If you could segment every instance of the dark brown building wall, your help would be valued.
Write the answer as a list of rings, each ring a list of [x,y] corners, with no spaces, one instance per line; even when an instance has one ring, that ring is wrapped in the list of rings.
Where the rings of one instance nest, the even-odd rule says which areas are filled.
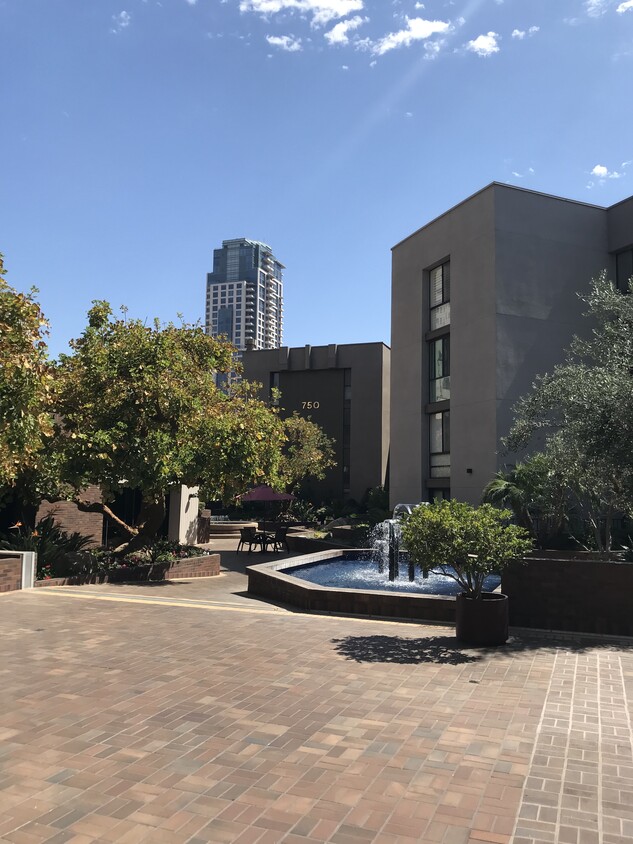
[[[95,546],[101,545],[103,528],[103,516],[98,513],[80,511],[73,502],[67,501],[50,502],[43,499],[38,510],[36,520],[40,520],[48,515],[53,515],[55,522],[67,533],[78,532],[84,536],[90,537]],[[99,500],[100,496],[99,487],[91,486],[86,489],[82,497],[89,501]]]
[[[345,371],[349,370],[351,391],[351,409],[349,438],[350,460],[350,485],[348,497],[359,500],[367,489],[386,484],[390,434],[389,423],[390,349],[384,343],[368,343],[288,348],[248,351],[243,354],[244,378],[262,383],[261,397],[267,400],[270,394],[271,374],[277,372],[282,393],[280,404],[283,416],[289,416],[294,411],[311,418],[324,429],[326,434],[336,440],[337,466],[329,472],[327,480],[315,487],[324,499],[343,497],[342,450],[344,440],[343,421],[345,394]]]

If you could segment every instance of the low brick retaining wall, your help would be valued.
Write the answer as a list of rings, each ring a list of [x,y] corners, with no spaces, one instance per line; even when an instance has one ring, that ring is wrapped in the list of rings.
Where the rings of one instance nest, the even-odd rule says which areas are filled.
[[[514,564],[502,573],[502,591],[509,596],[510,625],[566,631],[633,636],[633,564],[614,561],[601,561],[585,556],[580,559],[552,559],[548,553],[547,558],[530,558],[523,564]]]
[[[282,560],[248,567],[248,589],[249,593],[306,610],[351,615],[407,619],[448,624],[455,624],[455,597],[402,593],[340,589],[316,585],[284,573],[283,568],[316,562],[340,555],[341,549],[307,555],[300,558]]]
[[[22,562],[21,557],[4,556],[0,556],[0,593],[19,590],[22,588]]]
[[[187,558],[172,564],[165,574],[165,580],[180,578],[190,578],[215,576],[220,574],[220,554],[211,554],[200,557]],[[81,577],[55,578],[44,580],[35,581],[35,587],[83,585],[94,583],[102,583],[109,582],[108,574],[102,574]],[[116,582],[121,583],[121,578],[117,575]],[[149,581],[137,580],[133,582],[141,583]]]

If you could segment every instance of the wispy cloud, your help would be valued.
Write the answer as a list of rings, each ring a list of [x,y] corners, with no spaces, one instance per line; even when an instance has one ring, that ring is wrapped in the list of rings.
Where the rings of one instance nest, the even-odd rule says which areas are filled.
[[[266,39],[269,44],[287,52],[297,52],[302,50],[301,39],[290,35],[284,35],[282,36],[266,36]]]
[[[621,14],[625,12],[633,9],[633,0],[626,0],[620,3],[616,9],[616,13],[617,12]]]
[[[112,16],[113,25],[111,29],[112,33],[116,34],[120,32],[129,26],[131,22],[131,15],[126,11],[124,10],[119,13]]]
[[[352,13],[363,10],[363,0],[240,0],[240,11],[245,12],[254,12],[266,16],[286,11],[296,11],[300,13],[311,15],[312,25],[317,26],[327,25],[332,20],[343,18]]]
[[[522,179],[530,175],[534,175],[535,171],[533,167],[529,167],[526,172],[520,172],[513,169],[512,174],[515,178]]]
[[[613,0],[585,0],[584,6],[587,14],[591,17],[599,17],[606,13],[607,9],[611,4]]]
[[[482,57],[488,57],[500,50],[498,43],[500,37],[498,33],[490,31],[486,35],[483,34],[468,42],[465,46],[466,50],[473,52]]]
[[[526,36],[530,37],[534,35],[540,31],[540,26],[532,26],[525,30],[513,29],[511,36],[514,39],[523,40]]]
[[[414,41],[425,40],[436,34],[447,33],[451,28],[451,23],[442,21],[432,21],[421,18],[406,18],[406,28],[396,32],[390,33],[373,44],[372,51],[375,55],[380,55],[397,48],[410,46]]]
[[[344,21],[339,22],[330,30],[323,35],[330,45],[345,45],[349,43],[349,32],[355,30],[369,19],[357,15]]]

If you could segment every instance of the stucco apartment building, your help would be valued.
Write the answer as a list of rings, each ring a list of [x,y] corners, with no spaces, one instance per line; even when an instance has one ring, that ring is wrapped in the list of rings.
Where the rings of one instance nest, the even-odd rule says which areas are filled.
[[[392,342],[390,502],[418,502],[448,496],[478,504],[483,489],[494,473],[517,458],[504,454],[501,442],[511,426],[515,401],[530,388],[536,375],[549,371],[560,362],[573,334],[588,329],[582,317],[584,307],[577,294],[588,289],[591,278],[605,269],[622,290],[633,273],[633,197],[607,208],[500,184],[494,182],[404,239],[393,248],[392,281]]]

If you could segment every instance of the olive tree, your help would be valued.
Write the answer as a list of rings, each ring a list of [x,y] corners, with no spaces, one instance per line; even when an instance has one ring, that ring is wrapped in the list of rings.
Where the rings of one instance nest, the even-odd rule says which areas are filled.
[[[620,293],[604,274],[593,281],[588,296],[582,297],[588,306],[587,313],[591,330],[586,337],[574,337],[563,363],[550,373],[537,378],[530,392],[520,400],[515,408],[515,420],[506,442],[511,450],[527,449],[538,437],[544,444],[543,452],[553,471],[563,480],[577,508],[591,526],[597,548],[605,553],[611,549],[613,516],[619,512],[633,516],[633,347],[633,295]]]

